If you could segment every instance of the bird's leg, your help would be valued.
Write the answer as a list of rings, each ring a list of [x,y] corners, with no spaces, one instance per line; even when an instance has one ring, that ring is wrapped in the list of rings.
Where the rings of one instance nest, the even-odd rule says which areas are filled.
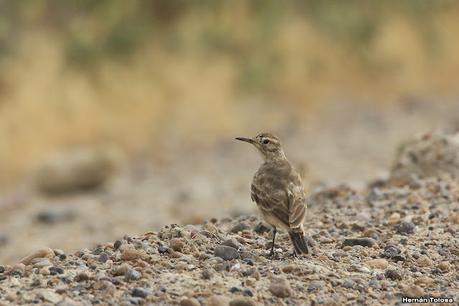
[[[273,256],[274,256],[275,239],[276,237],[277,229],[274,225],[273,228],[273,236],[272,245],[270,253],[271,258]]]

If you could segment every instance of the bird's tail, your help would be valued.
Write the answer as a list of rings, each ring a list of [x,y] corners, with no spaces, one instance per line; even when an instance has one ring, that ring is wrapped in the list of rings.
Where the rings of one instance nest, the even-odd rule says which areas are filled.
[[[302,232],[296,232],[291,231],[289,234],[294,247],[295,251],[297,255],[303,254],[307,254],[309,253],[306,240]]]

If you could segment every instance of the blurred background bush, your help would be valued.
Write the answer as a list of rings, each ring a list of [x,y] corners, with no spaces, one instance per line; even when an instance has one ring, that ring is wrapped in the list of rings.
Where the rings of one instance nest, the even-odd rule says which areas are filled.
[[[313,117],[318,108],[338,99],[350,99],[372,104],[395,102],[406,95],[452,95],[457,93],[459,73],[459,2],[443,0],[372,1],[366,0],[340,1],[264,1],[106,0],[26,0],[16,1],[0,0],[0,186],[11,185],[55,150],[69,145],[102,143],[117,144],[130,153],[137,153],[154,144],[158,154],[164,141],[199,143],[214,141],[257,126],[254,121],[264,110],[280,104],[284,114],[260,126],[274,127],[281,117],[303,119]]]

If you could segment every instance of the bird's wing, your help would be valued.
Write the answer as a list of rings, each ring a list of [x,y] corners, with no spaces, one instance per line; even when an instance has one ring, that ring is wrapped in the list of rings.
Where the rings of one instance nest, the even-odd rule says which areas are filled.
[[[289,221],[289,227],[293,229],[300,228],[302,224],[305,217],[306,211],[305,197],[304,190],[303,186],[299,186],[292,183],[290,183],[288,189],[289,205],[288,209]]]
[[[268,189],[265,185],[257,186],[254,184],[252,184],[251,191],[252,200],[256,202],[259,208],[266,214],[270,214],[281,222],[288,227],[289,227],[290,222],[288,202],[288,197],[286,191],[283,189]]]

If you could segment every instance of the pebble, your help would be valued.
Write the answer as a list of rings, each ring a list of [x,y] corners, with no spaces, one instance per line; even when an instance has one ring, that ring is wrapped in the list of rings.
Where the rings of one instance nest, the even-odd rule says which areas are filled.
[[[383,256],[389,258],[393,258],[400,254],[401,252],[401,250],[396,246],[391,244],[384,246]]]
[[[148,290],[143,288],[134,288],[131,293],[131,296],[136,297],[145,298],[152,293]]]
[[[415,224],[411,222],[407,221],[402,221],[401,223],[396,225],[395,228],[395,229],[398,234],[405,235],[409,235],[414,233],[415,229]]]
[[[254,228],[254,230],[257,234],[261,235],[270,231],[271,229],[264,223],[263,222],[259,222]]]
[[[401,219],[401,215],[399,213],[395,212],[391,214],[388,219],[387,222],[389,225],[393,225],[399,223],[400,219]]]
[[[324,285],[324,281],[320,281],[314,280],[310,282],[308,286],[307,290],[311,292],[312,291],[318,290],[322,288]]]
[[[246,296],[253,297],[253,294],[251,290],[249,289],[244,289],[242,292],[243,296]]]
[[[53,266],[54,267],[50,267],[49,270],[50,274],[54,275],[57,274],[63,274],[64,272],[64,270],[63,269],[59,267]]]
[[[221,245],[222,246],[217,246],[214,251],[214,255],[225,260],[231,260],[239,258],[239,254],[238,252],[235,248],[227,246]]]
[[[52,265],[51,261],[47,258],[37,258],[32,261],[35,268],[41,268],[45,267],[52,266]]]
[[[170,240],[169,245],[171,249],[178,252],[182,252],[183,248],[184,248],[185,244],[183,240],[179,238],[174,238]]]
[[[444,261],[439,264],[438,264],[437,268],[441,271],[444,272],[448,272],[450,270],[450,266],[449,262],[445,261]]]
[[[390,269],[385,271],[385,277],[392,280],[401,280],[402,278],[402,276],[400,272],[399,271],[392,269]]]
[[[256,302],[251,299],[246,297],[237,297],[239,298],[232,299],[229,304],[229,306],[256,306]]]
[[[115,249],[113,250],[118,250],[121,246],[122,245],[122,241],[118,240],[116,240],[113,247]]]
[[[132,281],[139,280],[142,276],[141,272],[135,270],[131,268],[130,268],[126,271],[125,275],[125,279],[128,281]]]
[[[292,290],[289,284],[286,279],[282,278],[273,278],[269,287],[269,291],[275,296],[282,298],[284,298],[288,297],[292,295]]]
[[[40,249],[29,255],[20,260],[20,263],[22,263],[25,265],[30,265],[35,258],[53,258],[55,254],[53,250],[49,248],[42,248],[44,249]]]
[[[162,254],[163,254],[169,251],[169,248],[163,245],[159,245],[158,250],[159,253]]]
[[[407,286],[404,286],[402,292],[408,297],[414,298],[424,296],[425,293],[423,289],[420,287],[416,285],[411,285]]]
[[[147,257],[147,256],[143,251],[135,249],[136,248],[130,247],[126,247],[121,249],[121,259],[123,260],[132,261],[130,260],[143,259]]]
[[[375,240],[371,238],[346,238],[342,244],[342,247],[347,246],[354,246],[358,245],[366,247],[371,247],[375,244]]]
[[[1,265],[0,266],[0,273],[4,273],[5,271],[5,267]]]
[[[13,266],[11,272],[12,275],[16,275],[23,276],[25,273],[25,265],[22,263],[18,263]]]
[[[54,292],[53,290],[49,289],[41,289],[37,294],[37,296],[48,302],[55,304],[59,303],[63,298],[62,296]]]
[[[110,255],[105,252],[104,252],[100,254],[98,258],[98,261],[102,263],[104,263],[108,261],[110,257],[108,256]]]
[[[209,297],[206,301],[206,306],[228,306],[229,304],[229,299],[226,297],[218,295],[216,295]]]
[[[433,283],[434,281],[434,279],[430,277],[426,276],[423,276],[416,278],[414,282],[417,285],[429,285]]]
[[[387,268],[388,264],[388,262],[387,260],[378,258],[379,259],[374,259],[366,261],[365,264],[371,268],[376,269],[383,269]]]
[[[352,279],[348,278],[347,278],[345,279],[344,280],[344,281],[342,285],[344,288],[348,288],[349,289],[354,287],[354,281]]]
[[[237,250],[237,249],[241,248],[242,245],[237,240],[233,238],[232,238],[225,240],[222,244],[222,245],[231,247]]]
[[[200,306],[200,304],[198,300],[194,298],[185,298],[180,301],[180,306]]]
[[[205,269],[201,272],[203,273],[201,274],[203,279],[207,279],[207,280],[212,278],[213,274],[213,271],[210,269]]]
[[[81,272],[77,274],[74,279],[77,282],[85,281],[89,280],[89,278],[88,274],[84,272]]]
[[[233,233],[235,233],[242,232],[242,231],[250,228],[247,223],[243,222],[240,222],[238,223],[232,227],[230,231]]]
[[[423,267],[428,267],[433,265],[432,261],[429,257],[425,255],[421,255],[416,261],[418,266]]]

